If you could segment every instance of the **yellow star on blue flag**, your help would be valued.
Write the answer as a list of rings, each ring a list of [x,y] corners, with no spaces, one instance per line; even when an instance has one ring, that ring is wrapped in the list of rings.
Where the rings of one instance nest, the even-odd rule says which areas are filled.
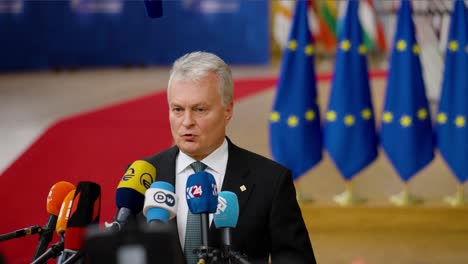
[[[377,156],[377,138],[375,128],[375,122],[371,98],[366,56],[366,49],[363,43],[362,29],[358,17],[358,7],[359,1],[348,1],[345,17],[341,24],[338,39],[337,54],[331,91],[324,130],[324,145],[339,171],[346,180],[350,179],[357,173],[374,161]]]
[[[390,62],[385,100],[382,118],[380,136],[381,144],[389,159],[403,181],[407,182],[414,174],[431,162],[434,156],[433,151],[433,135],[430,115],[423,77],[422,68],[419,56],[420,48],[416,40],[415,29],[412,17],[411,3],[407,0],[402,0],[398,14],[398,18]]]
[[[445,55],[445,67],[442,85],[442,89],[437,118],[436,122],[437,136],[437,144],[442,156],[460,183],[464,183],[468,178],[468,129],[466,126],[466,119],[468,116],[468,77],[467,73],[468,65],[468,50],[465,51],[462,47],[468,47],[468,23],[466,7],[463,0],[456,0],[451,16],[447,49]]]
[[[294,179],[298,178],[318,163],[322,158],[322,139],[320,123],[320,114],[317,102],[316,81],[314,65],[314,51],[313,40],[309,30],[307,14],[307,1],[297,1],[288,45],[284,51],[276,95],[269,119],[270,125],[270,145],[273,158],[280,163],[292,170]]]

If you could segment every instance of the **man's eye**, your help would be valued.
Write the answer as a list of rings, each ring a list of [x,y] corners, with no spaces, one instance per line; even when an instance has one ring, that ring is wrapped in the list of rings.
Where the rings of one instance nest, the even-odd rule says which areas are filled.
[[[172,111],[175,112],[181,112],[184,110],[181,108],[173,108]]]
[[[196,108],[195,111],[198,112],[203,112],[206,110],[203,108]]]

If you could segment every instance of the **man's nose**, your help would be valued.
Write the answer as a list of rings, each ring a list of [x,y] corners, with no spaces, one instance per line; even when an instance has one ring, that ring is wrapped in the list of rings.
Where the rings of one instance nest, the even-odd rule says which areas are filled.
[[[183,118],[183,120],[182,125],[185,126],[190,126],[194,124],[193,114],[192,111],[185,111]]]

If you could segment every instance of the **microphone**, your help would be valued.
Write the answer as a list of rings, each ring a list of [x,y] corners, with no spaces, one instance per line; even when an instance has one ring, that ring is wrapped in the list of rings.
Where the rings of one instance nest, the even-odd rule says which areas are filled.
[[[66,230],[72,204],[75,193],[75,190],[71,190],[64,199],[59,213],[57,222],[56,227],[56,232],[59,236],[62,241],[64,240],[64,235]]]
[[[56,226],[56,232],[59,236],[60,237],[60,241],[58,241],[62,243],[61,252],[64,248],[63,243],[64,245],[65,234],[69,217],[70,215],[70,211],[73,203],[73,199],[75,194],[75,190],[73,190],[68,193],[63,202],[61,207]],[[57,263],[62,263],[62,255],[60,255],[57,260]]]
[[[175,194],[174,186],[168,182],[159,181],[151,184],[150,188],[145,192],[145,198],[143,210],[143,215],[147,218],[147,222],[151,226],[156,226],[161,223],[165,223],[172,219],[176,216],[177,208],[177,198]]]
[[[225,258],[229,256],[229,252],[231,249],[231,230],[236,227],[239,215],[239,206],[237,196],[235,193],[228,191],[221,191],[219,194],[217,210],[213,217],[214,223],[216,228],[221,229],[221,242],[223,247],[222,250],[222,257]]]
[[[186,186],[186,197],[189,209],[192,214],[201,214],[201,227],[202,247],[208,247],[209,213],[213,213],[216,212],[218,201],[218,197],[217,186],[213,175],[206,171],[203,171],[190,175],[187,181]]]
[[[61,260],[66,261],[79,251],[83,247],[86,228],[92,224],[98,224],[100,215],[101,197],[101,187],[97,183],[84,181],[79,183],[75,191],[71,207],[66,230],[66,234],[64,244],[64,249]]]
[[[147,13],[150,18],[158,18],[162,16],[163,14],[162,4],[162,0],[144,0],[145,5]]]
[[[134,216],[142,211],[145,198],[145,192],[156,179],[156,168],[151,164],[143,160],[137,160],[131,164],[122,178],[117,188],[116,195],[116,205],[118,209],[113,223],[105,223],[106,229],[110,229],[112,231],[117,231],[121,230],[128,220],[130,216]]]
[[[71,190],[75,189],[74,185],[68,182],[64,181],[60,181],[53,185],[50,190],[47,199],[47,212],[49,213],[49,217],[47,222],[44,227],[40,233],[39,240],[33,259],[34,260],[43,254],[46,250],[51,240],[52,240],[53,232],[56,226],[57,220],[61,205],[65,197]]]
[[[59,242],[54,244],[46,251],[40,256],[31,263],[34,264],[45,263],[51,258],[55,258],[60,255],[60,254],[64,249],[64,235],[68,219],[67,210],[69,211],[74,196],[75,190],[71,190],[65,197],[62,203],[58,217],[55,229],[60,238]],[[60,257],[57,262],[60,263]]]
[[[236,227],[238,221],[239,215],[239,207],[237,195],[235,193],[228,191],[221,191],[219,194],[217,210],[213,217],[214,223],[216,228],[221,230],[221,244],[222,242],[221,257],[225,260],[229,260],[228,263],[231,263],[231,260],[243,264],[248,264],[249,262],[242,257],[238,252],[234,252],[231,247],[232,244],[231,239],[231,230]]]

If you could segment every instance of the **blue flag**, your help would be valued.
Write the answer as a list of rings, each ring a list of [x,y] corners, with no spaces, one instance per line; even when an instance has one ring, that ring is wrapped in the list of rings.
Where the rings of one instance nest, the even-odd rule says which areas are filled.
[[[390,62],[386,95],[382,116],[381,131],[381,144],[392,164],[404,182],[408,181],[412,176],[433,160],[433,137],[431,119],[426,95],[421,63],[419,58],[420,48],[416,41],[415,28],[412,18],[411,3],[407,0],[402,0],[398,14],[398,18]]]
[[[465,3],[461,0],[457,0],[452,13],[448,39],[448,43],[445,58],[445,69],[442,86],[442,90],[437,118],[437,137],[438,147],[442,156],[461,184],[468,179],[468,130],[466,122],[468,114],[468,26],[467,13]]]
[[[296,7],[289,39],[288,47],[284,51],[276,97],[270,117],[270,140],[272,155],[275,160],[292,170],[294,179],[298,178],[322,159],[322,141],[319,109],[317,101],[316,82],[314,63],[314,47],[308,24],[307,11],[307,1],[298,0]]]
[[[327,113],[324,131],[324,144],[331,158],[345,179],[349,180],[357,173],[375,160],[378,154],[377,149],[377,138],[376,134],[373,108],[371,98],[366,56],[366,47],[362,37],[362,30],[358,16],[358,1],[348,1],[346,13],[339,32],[335,67]]]

